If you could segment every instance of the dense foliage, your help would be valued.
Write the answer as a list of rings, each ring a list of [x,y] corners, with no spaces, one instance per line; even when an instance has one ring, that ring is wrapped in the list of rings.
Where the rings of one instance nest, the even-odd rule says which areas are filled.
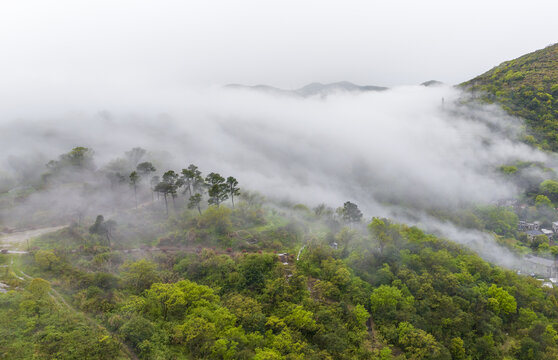
[[[136,215],[148,220],[148,225],[159,229],[155,245],[169,250],[127,251],[121,246],[141,246],[124,241],[125,233],[115,229],[110,247],[104,237],[77,225],[35,240],[31,246],[41,247],[31,255],[22,255],[20,267],[35,280],[28,282],[27,289],[2,295],[3,347],[7,352],[22,344],[29,344],[25,354],[37,353],[38,358],[106,358],[125,357],[127,347],[142,359],[517,359],[558,359],[558,290],[541,287],[538,281],[488,264],[469,251],[411,227],[391,223],[388,219],[373,218],[367,226],[345,217],[342,208],[337,212],[322,206],[312,211],[301,205],[280,209],[267,207],[247,193],[234,208],[212,206],[201,212],[186,209],[168,219],[147,216],[159,212],[160,206],[135,210]],[[50,280],[72,307],[68,309],[48,295],[50,285],[39,277]],[[78,313],[87,314],[97,327],[78,317]],[[33,290],[32,282],[38,282],[44,289]],[[43,295],[31,301],[33,291]],[[67,316],[75,308],[77,315]]]
[[[49,295],[50,285],[47,281],[37,278],[29,282],[25,290],[21,291],[12,291],[4,295],[0,295],[0,358],[5,359],[112,359],[121,359],[128,358],[121,352],[119,343],[113,339],[107,331],[90,324],[84,316],[77,315],[57,302],[56,298]]]

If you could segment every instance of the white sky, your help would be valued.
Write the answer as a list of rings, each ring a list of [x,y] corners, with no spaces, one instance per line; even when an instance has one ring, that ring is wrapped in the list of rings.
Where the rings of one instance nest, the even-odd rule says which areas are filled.
[[[158,91],[231,83],[257,84],[262,83],[288,88],[296,88],[313,81],[328,82],[347,80],[355,83],[389,86],[419,83],[433,78],[452,85],[467,80],[502,62],[558,41],[558,2],[537,0],[525,1],[476,0],[462,1],[384,1],[324,1],[204,0],[200,1],[38,0],[1,0],[0,5],[0,96],[9,101],[65,93],[113,93],[146,89]]]

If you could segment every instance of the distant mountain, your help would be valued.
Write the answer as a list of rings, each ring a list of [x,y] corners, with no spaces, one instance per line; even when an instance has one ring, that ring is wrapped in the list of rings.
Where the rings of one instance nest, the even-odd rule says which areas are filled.
[[[444,84],[445,83],[435,80],[431,80],[421,83],[422,86],[430,87],[443,86]]]
[[[300,95],[305,97],[309,96],[322,95],[326,95],[337,92],[359,92],[380,91],[387,90],[387,87],[373,86],[372,85],[360,86],[346,81],[342,81],[344,82],[339,82],[326,84],[318,83],[312,83],[305,86],[295,91]]]
[[[357,85],[346,81],[340,82],[326,84],[318,83],[311,83],[299,89],[293,90],[286,90],[265,85],[250,86],[237,84],[230,84],[225,86],[226,88],[237,89],[244,89],[258,91],[273,94],[300,97],[325,96],[335,93],[342,92],[347,92],[356,93],[374,91],[380,91],[387,90],[387,87],[373,86],[370,85],[364,86]]]
[[[294,91],[281,89],[266,85],[260,85],[250,86],[239,84],[229,84],[224,87],[231,89],[250,90],[262,92],[272,94],[289,96],[298,95]]]
[[[514,60],[504,62],[485,73],[460,85],[462,87],[472,92],[483,101],[500,103],[508,113],[526,119],[527,129],[530,134],[525,140],[544,149],[558,151],[558,43],[520,57]]]

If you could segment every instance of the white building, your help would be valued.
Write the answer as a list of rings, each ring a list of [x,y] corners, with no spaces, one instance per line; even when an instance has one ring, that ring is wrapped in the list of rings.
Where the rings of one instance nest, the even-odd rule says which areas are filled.
[[[554,234],[555,233],[551,230],[547,229],[542,228],[544,229],[539,230],[550,239]]]

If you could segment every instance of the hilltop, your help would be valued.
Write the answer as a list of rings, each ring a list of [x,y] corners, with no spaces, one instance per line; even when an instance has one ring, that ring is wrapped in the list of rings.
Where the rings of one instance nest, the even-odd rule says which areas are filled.
[[[528,135],[525,140],[530,143],[535,144],[544,149],[558,151],[558,43],[545,48],[503,63],[481,75],[459,85],[469,90],[485,101],[500,103],[507,112],[515,116],[526,119]]]

